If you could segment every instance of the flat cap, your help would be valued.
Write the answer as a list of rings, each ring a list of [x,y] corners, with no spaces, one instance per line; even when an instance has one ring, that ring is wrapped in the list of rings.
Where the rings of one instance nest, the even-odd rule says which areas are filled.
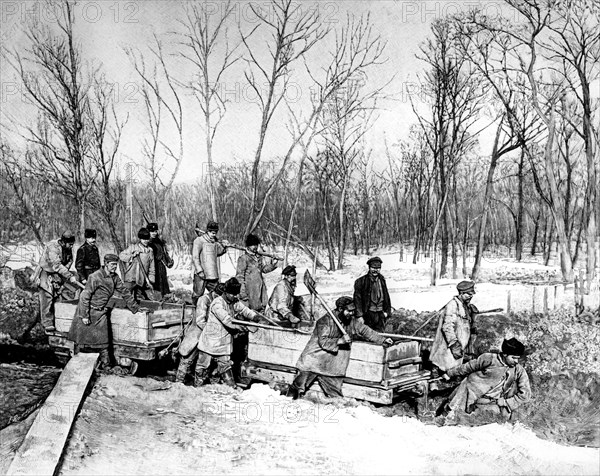
[[[97,233],[95,229],[85,229],[84,236],[84,238],[95,238],[97,237]]]
[[[371,258],[367,261],[367,265],[374,268],[381,268],[382,260],[378,257],[376,256]]]
[[[294,276],[297,275],[296,266],[292,265],[287,265],[282,271],[282,275],[290,275]]]
[[[148,223],[146,226],[147,230],[150,232],[154,232],[158,231],[158,224],[153,222],[154,223]]]
[[[475,293],[475,283],[471,281],[468,281],[464,280],[466,281],[462,281],[457,285],[457,289],[459,293]]]
[[[502,344],[501,349],[502,353],[509,355],[522,356],[525,352],[525,346],[519,341],[514,337],[507,340],[505,339]]]
[[[119,260],[118,256],[115,254],[107,254],[105,255],[104,256],[104,262],[105,264],[111,262],[118,262]]]
[[[342,310],[353,310],[357,309],[355,307],[353,298],[348,296],[342,296],[336,300],[336,308]]]

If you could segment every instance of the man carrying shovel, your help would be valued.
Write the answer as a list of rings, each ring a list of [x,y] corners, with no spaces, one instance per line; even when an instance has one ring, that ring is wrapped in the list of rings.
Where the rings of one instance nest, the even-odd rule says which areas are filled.
[[[155,279],[155,266],[153,250],[149,247],[150,233],[146,228],[141,228],[138,233],[139,243],[133,244],[119,254],[119,258],[125,265],[124,282],[125,286],[131,293],[135,300],[139,302],[140,296],[145,299],[151,299],[153,296],[153,286]]]
[[[342,397],[342,384],[350,359],[350,347],[353,337],[389,347],[393,344],[392,339],[382,336],[364,324],[362,320],[354,318],[355,307],[353,298],[346,296],[337,299],[335,312],[330,311],[318,320],[311,337],[300,357],[296,365],[298,372],[288,391],[288,395],[295,399],[304,395],[314,381],[318,380],[324,393],[328,397]]]

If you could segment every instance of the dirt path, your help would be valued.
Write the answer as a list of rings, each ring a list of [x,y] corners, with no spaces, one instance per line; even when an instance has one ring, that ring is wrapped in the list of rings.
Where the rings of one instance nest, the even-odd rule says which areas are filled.
[[[61,474],[327,474],[597,474],[600,449],[565,447],[539,439],[529,430],[519,425],[490,425],[476,428],[427,426],[413,418],[381,416],[367,407],[346,400],[326,405],[303,400],[293,402],[263,385],[255,385],[249,391],[239,392],[216,384],[199,389],[147,379],[128,377],[104,376],[99,379],[84,405],[69,442]]]

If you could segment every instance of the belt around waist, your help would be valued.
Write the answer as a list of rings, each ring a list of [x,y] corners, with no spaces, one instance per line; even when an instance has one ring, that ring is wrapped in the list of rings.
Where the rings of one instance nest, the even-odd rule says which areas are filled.
[[[90,308],[97,311],[101,311],[100,312],[108,310],[108,308],[106,307],[99,307],[90,305]]]

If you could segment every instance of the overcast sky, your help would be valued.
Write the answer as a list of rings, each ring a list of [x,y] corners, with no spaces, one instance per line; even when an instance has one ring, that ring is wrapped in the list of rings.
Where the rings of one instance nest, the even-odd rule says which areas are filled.
[[[377,119],[368,137],[367,146],[372,148],[375,163],[383,167],[384,137],[391,144],[407,137],[409,127],[416,121],[407,96],[412,93],[415,101],[420,102],[415,85],[424,64],[415,57],[429,32],[430,24],[436,18],[479,6],[490,15],[498,15],[505,6],[501,1],[480,2],[472,1],[422,1],[383,0],[379,1],[298,1],[302,10],[317,9],[325,22],[335,29],[344,25],[347,15],[370,14],[372,23],[387,44],[384,54],[386,63],[370,71],[369,86],[375,87],[392,80],[385,92],[395,98],[382,104]],[[139,161],[141,145],[147,123],[142,106],[139,82],[124,51],[124,47],[134,47],[145,53],[153,33],[159,34],[172,52],[178,51],[168,33],[177,29],[179,20],[185,18],[185,1],[106,1],[80,1],[76,9],[76,34],[81,44],[85,59],[101,65],[107,79],[115,84],[117,106],[120,114],[129,114],[121,151],[123,161]],[[216,163],[251,159],[257,145],[260,114],[243,76],[244,63],[239,63],[225,78],[222,87],[231,103],[215,139],[214,158]],[[22,49],[28,44],[22,32],[30,20],[34,18],[46,24],[53,24],[53,16],[36,2],[0,0],[1,12],[1,39],[4,47]],[[178,180],[191,181],[201,178],[205,154],[201,116],[193,98],[189,94],[185,98],[185,155]],[[14,124],[23,121],[29,122],[35,119],[35,111],[24,102],[16,76],[3,61],[1,67],[1,109],[2,133],[14,137]],[[267,139],[264,156],[266,161],[287,149],[286,110],[282,108]],[[247,2],[236,2],[234,13],[228,22],[230,42],[235,43],[238,37],[237,23],[247,32],[256,24]],[[301,111],[310,93],[308,83],[299,78],[292,85],[286,96]],[[308,61],[317,63],[325,58],[333,43],[333,35],[308,55]],[[177,66],[174,73],[183,79],[191,74],[191,70]],[[252,40],[259,50],[266,41],[258,31]],[[214,11],[216,19],[223,2],[207,2]],[[264,8],[268,7],[267,1],[258,3]]]

